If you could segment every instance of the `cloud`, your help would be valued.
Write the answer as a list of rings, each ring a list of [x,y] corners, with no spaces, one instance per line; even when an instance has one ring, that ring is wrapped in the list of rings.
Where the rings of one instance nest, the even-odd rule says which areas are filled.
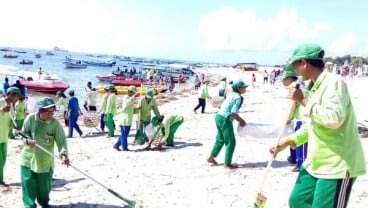
[[[325,32],[331,30],[331,25],[323,23],[313,24],[307,23],[302,19],[298,17],[296,9],[280,9],[271,17],[267,19],[258,17],[256,10],[252,9],[243,11],[238,11],[231,7],[225,7],[211,13],[204,15],[200,18],[199,30],[203,37],[203,41],[201,47],[210,50],[253,50],[257,51],[270,50],[290,50],[302,42],[312,41]]]
[[[332,42],[329,49],[330,49],[333,54],[346,54],[351,53],[354,48],[355,50],[355,45],[356,47],[359,41],[359,38],[355,36],[351,30],[348,30],[340,37],[337,38],[333,41]]]

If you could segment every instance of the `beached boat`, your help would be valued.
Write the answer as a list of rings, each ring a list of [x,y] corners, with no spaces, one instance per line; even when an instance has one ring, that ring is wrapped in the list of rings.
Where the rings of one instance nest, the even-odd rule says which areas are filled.
[[[128,93],[128,87],[126,86],[115,86],[115,90],[116,90],[118,95],[124,95]],[[149,87],[138,87],[136,91],[142,95],[145,95],[148,88],[151,88]],[[156,88],[152,88],[155,95],[162,92],[167,91],[164,88],[160,87],[154,87]],[[104,86],[97,86],[96,89],[97,92],[100,93],[104,93],[105,91],[105,90]]]
[[[83,63],[80,61],[66,61],[64,62],[63,62],[65,66],[65,68],[86,68],[87,66],[87,64]]]
[[[30,65],[34,64],[33,63],[33,61],[32,60],[24,59],[23,60],[19,62],[19,64]]]

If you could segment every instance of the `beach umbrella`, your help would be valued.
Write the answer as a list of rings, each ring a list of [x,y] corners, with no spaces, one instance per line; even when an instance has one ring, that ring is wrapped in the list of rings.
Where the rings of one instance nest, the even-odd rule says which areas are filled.
[[[130,206],[135,207],[141,207],[142,202],[140,201],[137,202],[133,200],[128,199],[122,196],[115,191],[111,189],[105,185],[93,178],[84,172],[80,170],[76,167],[70,164],[68,165],[71,167],[81,174],[85,176],[93,181],[97,184],[101,186],[116,197],[120,199]],[[35,146],[43,151],[48,154],[57,159],[61,161],[61,158],[53,153],[49,151],[43,147],[36,143]],[[16,134],[21,136],[26,139],[30,139],[29,136],[26,135],[22,132],[18,131]]]

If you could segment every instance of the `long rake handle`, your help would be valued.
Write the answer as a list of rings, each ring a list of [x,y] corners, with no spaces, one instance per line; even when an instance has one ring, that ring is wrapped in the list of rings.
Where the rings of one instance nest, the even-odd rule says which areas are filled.
[[[278,133],[276,145],[278,145],[282,136],[283,131],[284,132],[290,111],[292,108],[294,104],[294,101],[290,101],[285,113],[281,125],[282,123],[282,129],[281,127]],[[266,168],[263,178],[261,182],[258,190],[258,194],[261,194],[265,183],[268,175],[271,169],[271,167],[272,163],[275,158],[272,155],[268,162]],[[297,83],[295,87],[298,89],[300,86],[302,79],[301,77],[298,77]]]
[[[121,196],[121,195],[109,188],[100,182],[90,176],[76,167],[71,164],[68,165],[81,174],[85,176],[96,183],[104,188],[109,192],[115,196],[122,200],[126,203],[131,206],[135,206],[136,204],[137,203],[133,200],[131,200]],[[62,161],[62,159],[58,156],[36,143],[35,146],[40,149],[46,153],[59,160]],[[30,138],[22,132],[18,132],[16,133],[27,139]]]

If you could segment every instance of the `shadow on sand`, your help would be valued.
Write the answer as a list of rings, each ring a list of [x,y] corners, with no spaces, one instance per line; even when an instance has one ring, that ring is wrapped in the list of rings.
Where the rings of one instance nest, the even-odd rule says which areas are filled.
[[[98,204],[82,203],[72,203],[74,204],[62,205],[53,205],[50,207],[55,208],[131,208],[131,206],[125,206],[107,205]]]
[[[264,162],[257,162],[251,163],[239,164],[240,167],[249,168],[266,168],[267,166],[268,161]],[[272,168],[278,168],[283,167],[294,166],[291,164],[287,161],[282,161],[274,160],[272,163]]]
[[[80,181],[85,180],[85,178],[79,178],[71,180],[60,179],[54,178],[53,179],[52,187],[54,188],[58,188],[62,187],[67,184],[74,183],[78,183]]]
[[[203,146],[203,144],[198,142],[191,143],[189,142],[174,142],[174,146],[166,146],[164,145],[161,150],[154,149],[156,150],[148,150],[145,148],[148,145],[141,145],[145,147],[138,149],[132,151],[134,151],[134,152],[151,151],[158,151],[165,152],[177,149],[180,149],[188,147],[194,147]]]

